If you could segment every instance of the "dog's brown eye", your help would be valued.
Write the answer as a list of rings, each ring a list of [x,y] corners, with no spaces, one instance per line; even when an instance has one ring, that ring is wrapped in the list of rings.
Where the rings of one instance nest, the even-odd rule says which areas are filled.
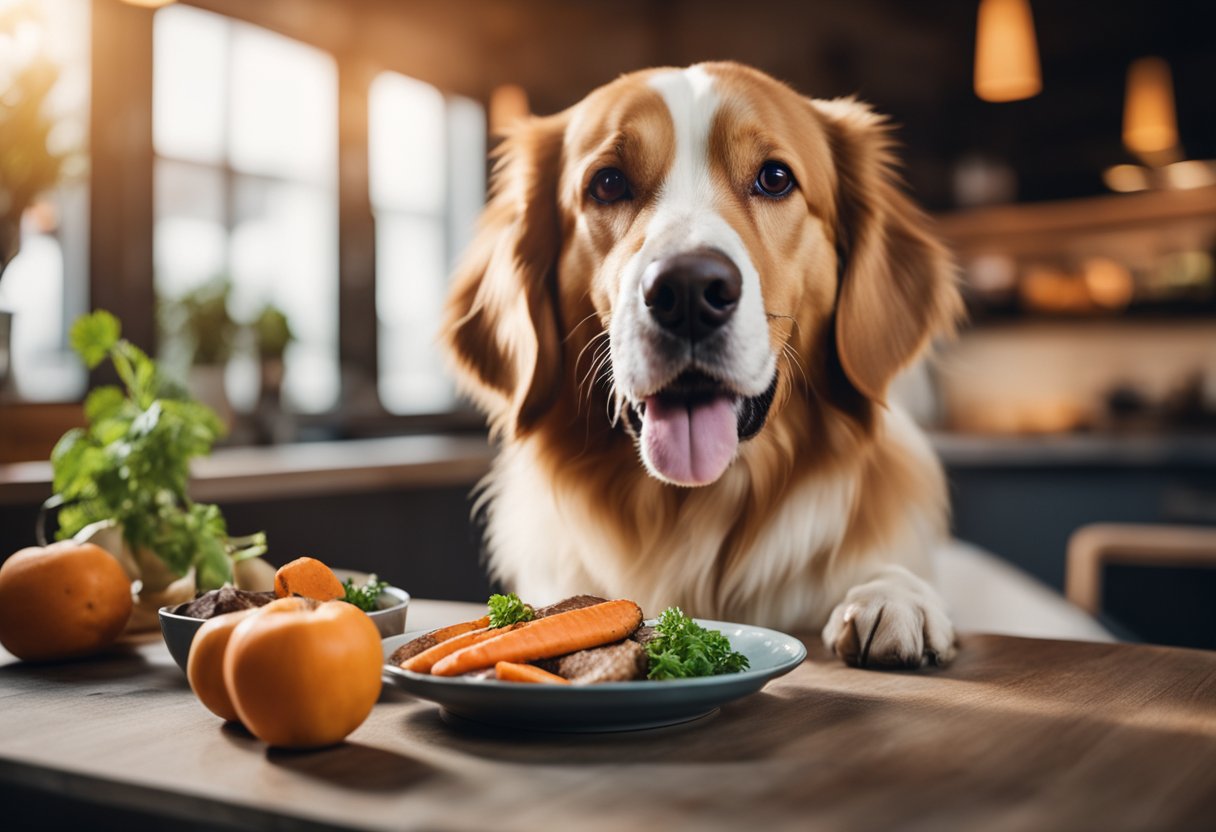
[[[755,181],[755,187],[761,193],[770,197],[780,197],[786,195],[792,188],[794,184],[794,177],[788,166],[780,162],[768,161],[760,168]]]
[[[590,195],[599,202],[607,204],[629,197],[629,190],[628,181],[620,170],[613,168],[606,168],[599,171],[593,176],[589,189]]]

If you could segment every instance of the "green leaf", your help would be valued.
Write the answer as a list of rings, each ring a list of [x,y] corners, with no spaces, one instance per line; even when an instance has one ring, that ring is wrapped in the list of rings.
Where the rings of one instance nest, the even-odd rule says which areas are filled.
[[[344,583],[345,595],[343,600],[367,612],[375,611],[378,607],[379,596],[390,586],[387,582],[379,580],[375,574],[369,576],[367,583],[362,587],[355,586],[352,578],[347,578]]]
[[[491,628],[499,628],[522,622],[533,620],[534,612],[531,606],[525,605],[516,594],[511,593],[507,595],[495,594],[491,595],[487,603],[489,619]]]
[[[232,580],[232,564],[221,540],[211,537],[205,537],[199,540],[199,553],[195,562],[196,574],[196,582],[199,589],[205,591],[218,588]]]
[[[748,668],[749,662],[743,654],[733,651],[728,638],[718,631],[703,628],[676,607],[670,607],[662,613],[655,628],[656,635],[646,646],[649,662],[648,678],[657,680],[715,675],[740,671]]]
[[[87,419],[91,422],[97,422],[115,417],[122,408],[126,400],[122,390],[116,386],[109,385],[95,388],[87,397],[84,404],[84,411]]]
[[[98,310],[92,314],[83,316],[74,323],[70,331],[69,340],[72,347],[81,357],[90,370],[95,368],[118,342],[121,332],[121,327],[117,318],[105,310]]]
[[[230,558],[234,564],[259,557],[268,551],[267,540],[265,533],[260,533],[237,539],[228,538],[227,543]]]
[[[120,337],[121,327],[110,313],[98,312],[78,320],[71,330],[72,344],[92,368],[108,355],[126,389],[105,386],[90,393],[84,406],[89,428],[71,430],[62,437],[52,454],[54,490],[67,504],[60,512],[59,538],[67,537],[91,522],[111,518],[122,525],[125,540],[131,547],[149,549],[180,577],[194,566],[199,587],[209,590],[231,580],[233,562],[258,556],[267,550],[264,533],[237,541],[229,540],[223,515],[217,506],[191,503],[187,495],[190,459],[208,454],[224,426],[213,410],[190,400],[184,390],[165,379],[150,356]]]

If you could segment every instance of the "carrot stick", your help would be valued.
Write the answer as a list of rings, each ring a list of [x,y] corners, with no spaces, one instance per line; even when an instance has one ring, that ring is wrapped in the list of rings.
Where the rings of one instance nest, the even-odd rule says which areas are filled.
[[[442,642],[471,631],[488,627],[489,623],[488,615],[481,618],[451,625],[428,632],[399,647],[392,655],[391,660],[395,663],[399,664]]]
[[[495,665],[496,676],[498,680],[527,683],[558,684],[570,685],[568,680],[533,665],[501,661]]]
[[[403,669],[425,674],[431,671],[434,664],[445,657],[464,648],[482,641],[494,639],[521,625],[517,624],[502,628],[486,628],[469,631],[446,640],[424,650],[416,655],[401,662],[399,666]]]
[[[615,600],[534,620],[511,632],[473,643],[451,652],[432,666],[431,671],[434,675],[451,676],[493,666],[499,661],[528,662],[560,655],[621,640],[634,631],[641,624],[642,614],[637,604],[628,600]]]
[[[326,601],[345,597],[345,587],[329,567],[319,560],[309,557],[302,557],[281,566],[275,573],[274,582],[275,596],[281,598],[296,595],[321,601]]]

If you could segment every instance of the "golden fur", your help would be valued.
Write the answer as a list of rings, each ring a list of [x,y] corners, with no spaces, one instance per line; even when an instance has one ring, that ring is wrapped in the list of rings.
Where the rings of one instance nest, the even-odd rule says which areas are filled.
[[[734,64],[702,64],[719,98],[707,146],[716,197],[713,207],[741,237],[760,277],[771,350],[778,360],[777,392],[764,429],[740,446],[737,458],[717,482],[694,490],[672,486],[649,475],[620,419],[621,402],[607,357],[608,332],[623,266],[641,247],[672,159],[676,125],[651,81],[661,69],[625,75],[560,114],[529,120],[503,141],[479,234],[454,278],[444,336],[464,388],[485,411],[502,449],[482,494],[488,513],[487,544],[492,571],[537,604],[575,591],[634,598],[650,613],[676,603],[692,614],[792,628],[830,626],[824,637],[850,661],[907,664],[948,656],[936,615],[923,612],[935,602],[914,578],[896,577],[879,602],[913,609],[924,639],[893,630],[865,617],[866,592],[849,591],[883,584],[890,566],[926,576],[929,550],[946,529],[946,493],[940,469],[916,428],[884,399],[891,378],[919,354],[934,334],[949,330],[959,308],[949,258],[897,185],[888,130],[871,110],[854,100],[812,101],[758,71]],[[790,163],[798,182],[798,193],[782,201],[758,199],[748,193],[758,165],[771,157]],[[635,198],[611,211],[587,202],[589,177],[605,165],[628,171]]]

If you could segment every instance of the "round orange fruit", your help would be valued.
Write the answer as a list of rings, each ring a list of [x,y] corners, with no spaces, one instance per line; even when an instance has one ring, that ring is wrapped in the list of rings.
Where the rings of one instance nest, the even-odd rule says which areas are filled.
[[[187,677],[192,689],[205,707],[226,721],[238,721],[239,717],[227,691],[223,674],[223,657],[233,631],[237,625],[251,614],[258,612],[258,607],[220,615],[207,620],[198,630],[191,644],[187,664]]]
[[[251,733],[273,746],[300,748],[319,747],[340,742],[366,720],[381,690],[382,650],[378,629],[368,616],[356,607],[341,600],[320,603],[299,597],[275,600],[235,626],[224,654],[224,681],[240,720]]]
[[[93,544],[64,541],[44,548],[32,547],[17,552],[0,565],[0,644],[20,659],[38,661],[71,658],[95,653],[111,644],[122,631],[132,611],[131,582],[118,561],[103,549]]]

